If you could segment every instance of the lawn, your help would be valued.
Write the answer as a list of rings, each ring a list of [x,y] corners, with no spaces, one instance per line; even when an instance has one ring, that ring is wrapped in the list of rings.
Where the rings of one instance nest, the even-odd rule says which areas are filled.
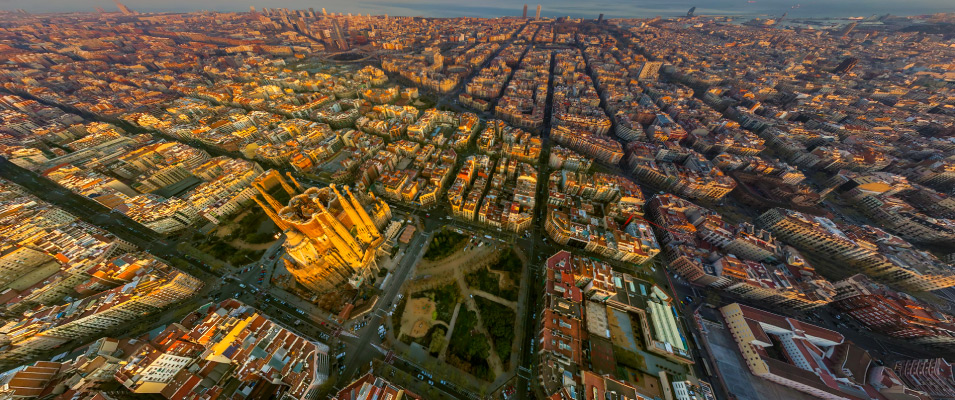
[[[435,235],[430,244],[427,251],[423,257],[426,260],[433,261],[445,258],[466,245],[468,236],[449,230],[442,230]]]
[[[494,342],[494,349],[500,358],[506,369],[510,358],[512,344],[514,339],[514,326],[516,322],[516,313],[508,307],[493,301],[478,297],[475,297],[480,313],[486,327]]]

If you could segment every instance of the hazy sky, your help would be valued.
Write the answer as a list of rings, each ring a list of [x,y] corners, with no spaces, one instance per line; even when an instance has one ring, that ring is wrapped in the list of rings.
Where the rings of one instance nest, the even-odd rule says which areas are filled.
[[[746,15],[767,14],[778,15],[788,11],[790,16],[866,16],[877,14],[913,15],[941,12],[955,12],[955,0],[755,0],[751,2],[747,0],[602,0],[592,1],[570,0],[524,0],[528,2],[529,14],[533,14],[537,3],[542,4],[544,16],[594,17],[602,12],[608,17],[635,17],[670,16],[684,14],[692,6],[697,6],[697,14],[729,14]],[[520,14],[523,2],[507,0],[408,0],[402,1],[380,0],[334,0],[326,1],[278,0],[123,0],[124,4],[137,11],[153,12],[209,10],[228,11],[247,11],[250,5],[257,7],[304,9],[311,7],[319,10],[323,7],[332,12],[448,17],[459,16],[493,17]],[[0,0],[0,9],[13,9],[22,8],[30,12],[91,11],[97,6],[109,11],[116,11],[115,3],[110,0]]]

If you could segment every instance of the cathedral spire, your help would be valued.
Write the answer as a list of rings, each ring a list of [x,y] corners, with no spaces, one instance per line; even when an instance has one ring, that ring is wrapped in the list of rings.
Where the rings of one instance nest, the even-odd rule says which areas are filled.
[[[380,237],[380,233],[371,218],[366,211],[363,206],[356,198],[353,194],[348,185],[343,188],[347,194],[350,201],[357,212],[360,218],[362,223],[365,225],[372,235],[376,239]]]
[[[280,203],[273,197],[270,195],[261,182],[253,182],[253,184],[262,196],[271,207],[273,212],[278,213],[284,206]]]
[[[265,211],[268,216],[277,226],[282,232],[288,229],[288,224],[281,220],[272,208],[263,203],[257,196],[252,196],[253,200]]]
[[[363,243],[367,244],[373,242],[373,237],[365,223],[354,208],[352,203],[349,199],[344,197],[338,190],[334,184],[329,186],[337,197],[339,203],[356,229],[358,234],[358,239]]]
[[[292,172],[286,172],[287,177],[288,177],[299,191],[300,192],[304,192],[305,190],[301,184],[294,177],[291,173]]]

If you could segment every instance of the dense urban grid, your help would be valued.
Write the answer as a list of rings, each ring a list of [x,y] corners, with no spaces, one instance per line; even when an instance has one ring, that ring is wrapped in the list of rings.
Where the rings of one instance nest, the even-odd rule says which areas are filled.
[[[60,14],[0,13],[0,399],[613,399],[674,400],[785,399],[918,400],[955,398],[955,121],[955,14],[800,19],[695,15],[634,19],[541,18],[541,12],[501,18],[425,18],[252,7],[249,12],[140,13],[117,2],[118,11]]]

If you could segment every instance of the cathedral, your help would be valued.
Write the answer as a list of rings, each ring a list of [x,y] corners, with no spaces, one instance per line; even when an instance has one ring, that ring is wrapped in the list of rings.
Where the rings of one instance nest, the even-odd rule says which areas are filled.
[[[390,219],[391,213],[388,204],[369,194],[370,214],[346,185],[341,191],[334,185],[322,188],[313,187],[304,190],[293,177],[288,175],[298,190],[292,189],[276,171],[269,171],[253,184],[265,201],[255,200],[286,235],[284,246],[287,256],[284,260],[287,268],[299,284],[318,293],[333,291],[347,285],[356,288],[366,279],[377,273],[376,257],[384,239],[379,227]],[[287,206],[283,206],[267,193],[265,182],[276,177],[291,198]]]

